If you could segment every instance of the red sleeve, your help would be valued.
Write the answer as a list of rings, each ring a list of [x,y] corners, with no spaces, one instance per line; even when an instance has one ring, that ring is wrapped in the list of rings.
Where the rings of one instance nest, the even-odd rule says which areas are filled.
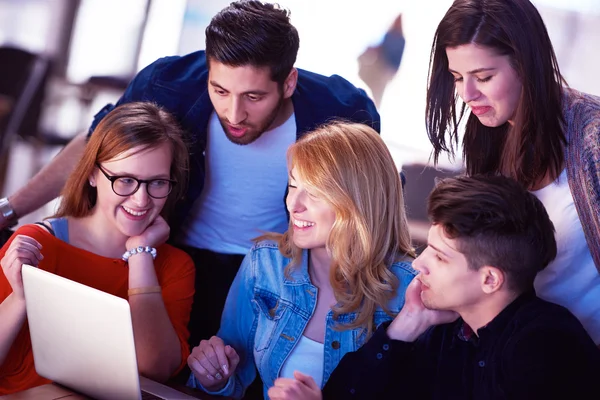
[[[163,260],[157,260],[157,265],[160,261],[160,265],[157,269],[159,282],[162,288],[163,301],[172,324],[180,341],[181,349],[181,364],[174,375],[178,373],[185,365],[190,352],[188,342],[189,335],[188,326],[192,305],[194,293],[195,277],[195,267],[191,258],[184,252],[171,246],[166,245],[159,249],[159,256]]]
[[[8,240],[0,250],[0,260],[2,260],[16,236],[21,235],[25,235],[31,237],[39,242],[42,246],[42,254],[45,258],[53,252],[53,248],[49,243],[48,239],[53,237],[41,227],[36,225],[24,225],[17,229],[17,230]],[[2,303],[13,291],[2,269],[0,269],[0,303]],[[44,268],[43,261],[41,261],[39,267]]]
[[[35,370],[33,357],[27,324],[25,324],[15,339],[4,361],[4,365],[0,365],[0,398],[4,395],[24,390],[32,387],[50,383],[50,381],[39,376]],[[25,235],[33,238],[42,244],[42,253],[46,258],[40,262],[39,267],[46,269],[54,264],[51,260],[56,252],[55,248],[51,243],[53,237],[42,228],[36,225],[26,225],[19,228],[9,239],[0,250],[0,260],[3,259],[9,247],[17,235]],[[0,303],[2,303],[13,291],[2,269],[0,267]]]

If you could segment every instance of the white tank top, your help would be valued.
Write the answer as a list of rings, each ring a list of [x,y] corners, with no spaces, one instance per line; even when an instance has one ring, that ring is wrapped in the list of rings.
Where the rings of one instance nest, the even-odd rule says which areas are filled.
[[[318,386],[322,388],[324,355],[324,345],[303,335],[285,361],[280,371],[279,377],[294,378],[293,374],[295,370],[312,377]]]
[[[543,203],[555,227],[557,246],[558,250],[556,259],[537,275],[534,284],[538,296],[542,299],[562,305],[571,311],[580,321],[596,344],[600,344],[600,275],[594,263],[586,241],[567,180],[566,168],[556,181],[539,190],[531,192]]]

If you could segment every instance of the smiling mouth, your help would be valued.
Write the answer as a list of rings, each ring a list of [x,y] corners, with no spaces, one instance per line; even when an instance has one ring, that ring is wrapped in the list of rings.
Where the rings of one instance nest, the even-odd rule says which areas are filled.
[[[294,226],[301,228],[311,227],[315,225],[315,223],[314,222],[302,221],[294,219],[293,222]]]
[[[139,217],[145,215],[148,211],[149,210],[140,211],[136,211],[125,206],[122,206],[123,209],[129,214],[133,216]]]

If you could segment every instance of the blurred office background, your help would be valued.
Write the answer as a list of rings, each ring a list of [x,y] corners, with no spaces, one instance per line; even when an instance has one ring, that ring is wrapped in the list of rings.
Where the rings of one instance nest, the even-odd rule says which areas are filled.
[[[11,194],[51,159],[70,138],[87,129],[93,115],[106,103],[115,101],[136,72],[159,57],[190,52],[204,48],[204,30],[213,15],[228,4],[228,0],[0,0],[0,144],[0,196]],[[358,86],[370,90],[359,76],[357,59],[370,46],[376,46],[400,12],[406,44],[400,68],[385,90],[381,103],[382,133],[399,167],[423,172],[429,160],[430,148],[424,125],[425,92],[429,53],[436,26],[452,0],[368,0],[280,0],[279,4],[291,10],[292,21],[299,31],[301,39],[297,67],[328,75],[339,74]],[[600,0],[534,0],[547,25],[564,75],[571,87],[600,96],[600,81],[598,77],[600,30]],[[417,201],[408,201],[409,210],[416,219],[432,180],[421,179],[412,175],[407,190]],[[55,201],[38,212],[21,220],[21,223],[38,220],[52,213],[56,205]],[[443,173],[451,173],[460,168],[461,160],[442,160]],[[9,48],[24,50],[28,55],[17,53]]]

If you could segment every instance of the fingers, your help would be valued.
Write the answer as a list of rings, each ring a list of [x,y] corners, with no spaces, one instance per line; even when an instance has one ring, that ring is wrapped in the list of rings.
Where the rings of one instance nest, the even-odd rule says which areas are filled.
[[[196,377],[203,385],[209,387],[219,382],[216,377],[217,371],[206,359],[205,354],[201,351],[197,352],[193,352],[188,358],[188,364],[190,368]]]
[[[229,363],[228,357],[226,353],[226,347],[221,339],[213,335],[209,341],[212,345],[212,349],[215,357],[216,357],[216,363],[213,358],[208,360],[219,370],[223,371],[225,375],[229,375]]]
[[[188,365],[198,380],[203,381],[205,377],[210,380],[214,381],[214,377],[204,368],[196,356],[192,353],[188,358]]]
[[[166,242],[170,234],[170,227],[162,217],[158,216],[140,235],[131,237],[127,240],[126,247],[131,248],[139,246],[147,246],[156,247]]]
[[[222,365],[226,365],[229,363],[220,361],[220,359],[225,358],[224,352],[223,348],[219,349],[217,344],[215,349],[215,345],[209,341],[208,345],[203,346],[202,351],[203,356],[200,361],[202,365],[212,376],[218,380],[220,380],[223,378],[223,374],[221,374],[222,369]],[[223,353],[222,357],[219,356],[218,353]]]
[[[422,283],[419,278],[418,274],[410,283],[407,288],[405,294],[405,303],[408,305],[415,305],[420,306],[422,303],[421,299]]]
[[[229,359],[229,368],[233,371],[235,370],[240,361],[240,358],[236,351],[229,345],[225,347],[225,356],[226,354],[228,361]],[[229,374],[229,371],[225,371],[226,374]]]
[[[20,242],[24,243],[28,243],[33,245],[39,249],[43,248],[42,247],[40,243],[35,239],[29,236],[23,235],[17,235],[11,244],[11,247],[15,242],[18,243]]]
[[[287,398],[284,391],[281,388],[274,386],[270,388],[269,387],[267,394],[269,399],[274,400],[286,400]],[[281,379],[283,378],[279,378],[277,379]]]
[[[13,250],[13,252],[16,256],[16,257],[24,260],[28,260],[32,263],[38,264],[43,258],[39,248],[35,245],[27,242],[23,242],[18,247]]]
[[[295,379],[287,378],[279,378],[274,381],[274,386],[268,389],[268,395],[271,400],[288,400],[293,398],[291,391],[287,390],[297,381]]]
[[[201,341],[199,346],[193,349],[191,354],[188,358],[188,364],[196,377],[204,386],[213,386],[226,381],[234,372],[238,364],[240,359],[236,351],[230,346],[225,346],[221,338],[214,336],[210,339]]]
[[[168,226],[168,224],[164,218],[160,215],[159,214],[153,222],[153,224],[163,224]]]
[[[42,245],[34,239],[30,237],[22,235],[18,235],[13,241],[10,246],[1,262],[3,267],[8,268],[6,267],[12,266],[15,260],[19,260],[20,265],[25,263],[37,266],[43,258],[41,251]]]
[[[41,251],[42,245],[34,239],[24,235],[18,235],[14,238],[0,263],[5,275],[14,293],[19,297],[23,297],[23,290],[21,270],[23,264],[29,264],[36,267],[43,258]]]
[[[420,291],[422,287],[422,282],[421,282],[419,274],[411,281],[412,282],[408,285],[414,289],[412,290],[418,290]]]
[[[320,390],[320,387],[319,387],[311,376],[304,374],[299,371],[295,370],[297,371],[294,371],[294,377],[300,382],[304,384],[310,388],[314,390]]]
[[[268,391],[268,395],[271,400],[320,400],[322,397],[320,389],[311,377],[295,371],[294,373],[295,379],[289,378],[280,378],[276,379],[273,386]],[[299,376],[302,380],[298,380]]]

